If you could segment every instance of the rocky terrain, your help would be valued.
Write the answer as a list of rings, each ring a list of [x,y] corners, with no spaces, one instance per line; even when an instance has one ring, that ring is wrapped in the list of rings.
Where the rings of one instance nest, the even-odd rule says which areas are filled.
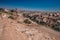
[[[23,11],[15,9],[16,10],[10,9],[8,9],[0,8],[0,40],[60,40],[60,12],[46,12],[32,11]]]

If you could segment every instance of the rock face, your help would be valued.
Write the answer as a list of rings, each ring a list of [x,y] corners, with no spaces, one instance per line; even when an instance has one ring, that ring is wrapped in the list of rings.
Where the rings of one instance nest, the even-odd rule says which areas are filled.
[[[42,19],[42,18],[38,18],[39,16],[37,16],[37,18],[35,18],[35,21],[32,21],[30,18],[23,17],[23,15],[19,13],[16,13],[20,15],[17,17],[17,19],[12,19],[7,17],[9,17],[9,14],[8,13],[5,13],[5,15],[3,15],[0,17],[0,40],[60,40],[60,32],[57,32],[53,30],[44,26],[44,25],[39,25],[39,24],[37,24],[35,21],[37,21],[37,19],[39,20],[39,19]],[[28,24],[28,23],[24,23],[24,21],[25,19],[28,19],[29,21],[31,21],[31,24]],[[30,17],[29,15],[28,17]],[[4,16],[7,15],[7,16]],[[46,22],[46,21],[43,21]],[[1,18],[1,17],[3,17]],[[34,19],[34,18],[33,19]],[[45,19],[44,19],[45,20]]]

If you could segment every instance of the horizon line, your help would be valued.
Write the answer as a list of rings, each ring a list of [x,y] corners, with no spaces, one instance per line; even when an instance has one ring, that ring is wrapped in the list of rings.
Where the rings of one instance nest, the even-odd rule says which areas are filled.
[[[60,9],[58,9],[56,8],[57,9],[51,8],[53,9],[48,8],[50,9],[46,8],[45,9],[41,8],[37,9],[38,8],[17,8],[19,11],[20,10],[32,11],[40,11],[51,12],[60,12]],[[11,9],[16,9],[16,8],[10,8],[11,7],[8,8],[4,7],[0,7],[0,8]]]

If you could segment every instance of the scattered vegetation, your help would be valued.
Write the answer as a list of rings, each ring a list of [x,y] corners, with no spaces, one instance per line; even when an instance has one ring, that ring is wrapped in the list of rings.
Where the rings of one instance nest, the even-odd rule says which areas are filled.
[[[13,13],[11,12],[7,13],[10,15],[13,15]]]
[[[7,18],[14,19],[14,17],[12,16],[10,16]]]
[[[10,12],[8,13],[9,17],[7,18],[16,19],[18,18],[18,15],[19,14]]]
[[[31,20],[30,22],[27,18],[26,20],[25,18],[24,23],[31,24]]]
[[[23,13],[23,16],[29,18],[29,15],[27,13]]]
[[[52,30],[53,29],[57,31],[60,31],[60,24],[55,24],[57,25],[52,26]]]
[[[40,25],[44,25],[47,26],[47,25],[51,28],[57,31],[60,31],[60,22],[59,24],[57,23],[56,25],[57,20],[53,18],[50,20],[50,19],[46,21],[48,22],[44,22],[42,19],[44,18],[39,19],[35,19],[40,15],[33,15],[31,16],[27,14],[23,14],[23,16],[28,18]],[[30,24],[31,22],[27,19],[25,20],[24,21],[24,22]]]
[[[15,10],[10,10],[10,12],[15,12]]]
[[[24,23],[31,24],[31,21],[30,20],[32,20],[33,21],[40,25],[41,24],[41,25],[48,25],[51,28],[57,31],[60,31],[60,23],[55,24],[55,22],[57,22],[58,19],[60,19],[60,16],[59,15],[57,16],[57,14],[55,15],[52,12],[51,14],[48,14],[48,17],[47,18],[48,18],[47,22],[45,22],[43,21],[43,18],[46,18],[45,16],[47,15],[44,16],[44,14],[41,15],[36,15],[35,14],[33,15],[33,14],[31,15],[29,13],[23,13],[23,17],[29,18],[30,20],[27,19],[24,20]],[[13,9],[8,12],[9,17],[8,18],[10,18],[10,19],[17,19],[19,15],[17,14],[17,11]],[[3,11],[4,12],[4,8],[0,8],[0,17]],[[17,23],[22,23],[20,21],[17,21]],[[44,13],[47,14],[47,13]],[[7,13],[7,12],[6,12]],[[58,18],[57,18],[58,17]]]

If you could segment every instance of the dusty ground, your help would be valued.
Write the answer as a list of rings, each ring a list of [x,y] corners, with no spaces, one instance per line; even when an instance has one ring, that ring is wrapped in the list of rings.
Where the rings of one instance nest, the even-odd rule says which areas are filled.
[[[24,17],[20,14],[19,18],[18,20],[16,20],[13,20],[6,17],[1,18],[3,19],[0,18],[0,40],[60,40],[60,32],[57,32],[51,29],[44,27],[41,25],[35,24],[37,23],[31,22],[33,23],[29,25],[24,23],[23,24]],[[21,23],[18,23],[16,22],[19,20],[20,22]]]

